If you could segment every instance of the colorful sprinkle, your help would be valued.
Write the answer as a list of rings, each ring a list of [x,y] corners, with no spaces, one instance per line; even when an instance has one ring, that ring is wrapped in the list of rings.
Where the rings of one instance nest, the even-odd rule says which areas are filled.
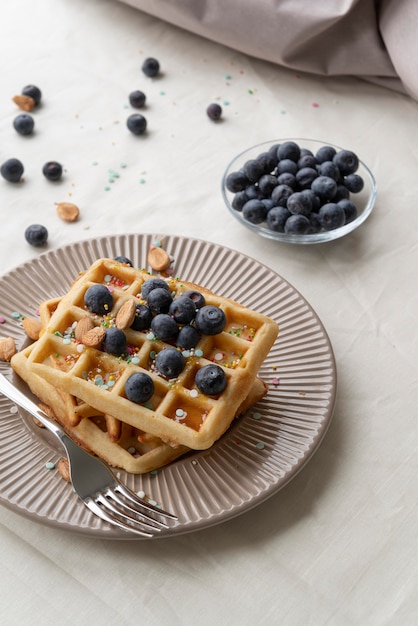
[[[312,102],[312,107],[314,108],[318,108],[320,105],[316,102]]]
[[[49,470],[51,470],[55,469],[55,464],[52,462],[48,462],[45,464],[45,468]]]
[[[180,409],[176,409],[176,416],[179,417],[184,417],[184,413],[183,409],[179,408]]]
[[[198,357],[203,357],[203,351],[201,349],[197,349],[196,351],[195,349],[195,356]]]
[[[2,316],[0,316],[0,324],[2,324],[6,322],[6,318]]]
[[[264,449],[265,446],[264,443],[260,442],[259,441],[256,445],[256,447],[260,450]]]
[[[15,311],[13,312],[11,313],[13,314],[11,314],[14,319],[19,319],[21,318],[21,314]]]
[[[190,389],[190,396],[194,398],[196,398],[198,395],[198,391],[196,389],[192,389],[191,391]]]
[[[277,378],[273,378],[272,381],[271,381],[274,386],[278,386],[280,384],[280,380]]]
[[[255,412],[254,414],[253,412],[252,418],[256,420],[260,420],[261,418],[261,414],[259,412]]]

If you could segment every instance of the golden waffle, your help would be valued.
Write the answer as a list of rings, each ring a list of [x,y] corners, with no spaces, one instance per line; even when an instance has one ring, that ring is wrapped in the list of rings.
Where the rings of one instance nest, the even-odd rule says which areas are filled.
[[[127,358],[116,357],[96,347],[89,347],[74,338],[74,333],[82,318],[90,317],[96,329],[114,325],[117,314],[127,301],[141,302],[141,287],[151,276],[144,270],[138,270],[110,259],[100,259],[78,278],[53,311],[50,320],[28,358],[32,372],[61,391],[71,394],[102,415],[110,414],[117,420],[160,438],[174,447],[179,445],[194,449],[208,449],[227,429],[245,399],[255,380],[259,369],[277,336],[278,328],[274,321],[233,301],[214,294],[199,286],[172,278],[166,280],[174,297],[189,290],[199,290],[204,294],[207,304],[219,306],[224,312],[227,322],[223,332],[210,336],[203,335],[196,347],[187,357],[184,369],[175,380],[167,380],[155,371],[155,355],[170,345],[150,337],[149,333],[124,328],[129,348]],[[195,376],[199,368],[214,361],[223,368],[227,377],[227,388],[218,396],[206,396],[196,388]],[[127,399],[124,391],[126,382],[130,375],[141,371],[147,373],[154,381],[154,394],[146,404],[136,404]],[[105,284],[112,292],[114,303],[112,309],[104,316],[90,314],[84,305],[84,294],[92,284]]]
[[[150,472],[171,462],[190,451],[186,446],[171,447],[159,438],[139,430],[106,414],[101,414],[70,394],[60,391],[56,387],[34,373],[28,360],[33,349],[32,345],[16,354],[13,365],[16,372],[28,385],[32,392],[46,405],[51,409],[53,415],[71,437],[87,450],[96,454],[113,466],[135,474]],[[267,385],[257,377],[247,398],[238,410],[237,415],[243,413],[264,396],[267,391]],[[42,307],[48,319],[50,303],[44,303]]]

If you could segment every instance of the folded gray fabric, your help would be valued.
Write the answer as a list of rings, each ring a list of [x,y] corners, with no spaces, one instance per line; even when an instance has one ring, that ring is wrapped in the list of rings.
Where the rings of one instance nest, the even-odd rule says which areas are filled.
[[[418,41],[416,34],[418,23],[418,0],[323,0],[315,2],[311,0],[120,0],[127,4],[199,35],[218,42],[254,57],[276,63],[295,70],[330,76],[356,76],[408,94],[418,100]]]

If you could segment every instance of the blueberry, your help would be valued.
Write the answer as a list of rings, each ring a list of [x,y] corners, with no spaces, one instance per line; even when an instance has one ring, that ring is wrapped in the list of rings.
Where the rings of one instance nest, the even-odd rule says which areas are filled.
[[[141,304],[136,305],[135,315],[134,319],[131,325],[131,328],[136,331],[141,331],[149,329],[151,325],[152,317],[152,313],[148,306]]]
[[[259,189],[262,195],[266,196],[266,197],[270,196],[274,188],[278,185],[278,181],[275,175],[268,174],[264,174],[259,180]]]
[[[195,309],[199,309],[206,305],[205,297],[200,292],[193,290],[189,290],[182,295],[189,298],[193,301],[195,308]]]
[[[188,324],[194,319],[196,312],[196,308],[193,302],[189,297],[183,295],[174,299],[170,306],[169,311],[169,315],[171,315],[173,319],[176,323],[181,325]]]
[[[244,164],[243,169],[245,175],[249,181],[253,183],[258,181],[263,174],[263,168],[261,164],[255,159],[250,159]]]
[[[262,200],[257,199],[253,199],[248,201],[242,208],[242,214],[244,218],[248,221],[253,224],[260,224],[265,220],[266,216],[266,208]]]
[[[120,263],[133,267],[133,264],[131,260],[125,256],[121,255],[114,257],[114,260]]]
[[[197,311],[195,319],[195,325],[198,331],[206,335],[215,335],[221,333],[224,329],[226,325],[226,317],[224,311],[220,308],[214,305],[205,305]]]
[[[295,175],[290,173],[291,172],[284,172],[278,176],[278,184],[281,185],[285,185],[292,188],[294,190],[296,190],[298,183],[297,183]]]
[[[185,364],[185,358],[179,350],[175,348],[165,348],[158,353],[155,360],[155,364],[157,369],[162,375],[168,379],[176,378],[183,371]]]
[[[28,114],[20,114],[15,117],[13,122],[13,126],[18,133],[25,136],[29,135],[33,132],[35,123],[33,117]]]
[[[142,65],[142,70],[145,75],[149,77],[154,77],[159,73],[160,69],[160,65],[157,59],[150,57],[151,58],[146,58]]]
[[[152,396],[154,392],[154,384],[152,379],[147,373],[139,372],[131,375],[127,380],[125,384],[125,393],[127,398],[131,401],[137,403],[143,403],[148,401]]]
[[[311,212],[310,216],[309,214],[309,219],[310,225],[307,231],[307,233],[311,234],[315,234],[321,231],[321,225],[319,219],[318,214],[314,212]]]
[[[331,200],[335,197],[337,189],[337,185],[336,181],[332,178],[325,176],[318,176],[312,183],[311,188],[314,193],[323,201],[327,201]]]
[[[275,204],[271,198],[264,198],[261,200],[264,205],[266,210],[266,215],[275,205]]]
[[[287,208],[280,206],[276,206],[269,211],[267,215],[267,224],[270,229],[276,232],[284,233],[284,226],[286,221],[291,214]]]
[[[133,134],[138,136],[144,134],[146,130],[147,126],[147,122],[145,117],[140,114],[135,113],[131,115],[127,118],[127,127]]]
[[[235,193],[231,203],[232,208],[237,211],[241,212],[243,207],[246,202],[250,199],[246,191],[239,191]]]
[[[352,201],[348,199],[341,199],[337,204],[342,207],[344,211],[345,217],[345,223],[347,224],[351,222],[356,218],[358,214],[358,210],[356,205]]]
[[[358,157],[354,152],[347,150],[341,150],[337,152],[333,158],[333,162],[337,165],[342,175],[346,176],[353,173],[358,169],[359,161]]]
[[[196,374],[195,379],[196,385],[203,394],[210,396],[218,395],[224,391],[227,385],[227,378],[225,372],[219,365],[213,364],[208,364],[199,369]]]
[[[249,185],[249,181],[245,174],[243,170],[239,170],[241,171],[231,172],[227,177],[225,183],[226,187],[230,192],[234,193],[245,190],[245,188]]]
[[[253,184],[247,186],[245,192],[249,200],[254,199],[261,199],[261,194],[259,189],[257,185]]]
[[[23,174],[24,170],[23,165],[19,159],[12,158],[7,160],[1,165],[0,170],[1,175],[9,182],[19,182]]]
[[[84,304],[88,310],[99,315],[103,315],[110,312],[113,306],[114,301],[113,296],[109,290],[105,285],[98,284],[94,284],[87,289],[84,295]]]
[[[326,161],[332,161],[336,153],[336,150],[331,146],[321,146],[323,147],[319,148],[315,155],[316,160],[318,164],[320,164]]]
[[[48,180],[53,181],[57,181],[61,179],[63,171],[62,165],[55,161],[50,161],[45,163],[42,169],[42,173]]]
[[[339,169],[337,165],[332,161],[326,161],[318,165],[318,170],[319,174],[323,176],[327,176],[332,178],[338,183],[341,179],[341,174]]]
[[[30,97],[34,100],[35,105],[39,105],[39,104],[41,100],[42,94],[40,89],[34,85],[26,85],[22,90],[22,95],[24,95]]]
[[[207,116],[213,121],[217,121],[221,118],[222,114],[222,108],[219,104],[215,103],[210,103],[212,104],[209,104],[206,110]]]
[[[300,148],[295,142],[291,141],[287,141],[280,145],[277,152],[280,160],[285,159],[289,159],[297,163],[300,157]]]
[[[135,90],[129,94],[129,101],[131,106],[135,108],[140,108],[144,107],[146,100],[146,96],[143,92],[139,90]]]
[[[298,169],[302,169],[306,167],[314,169],[316,168],[317,164],[316,160],[314,156],[310,154],[305,154],[300,157],[300,158],[297,163]]]
[[[276,206],[286,206],[288,198],[294,193],[293,188],[287,185],[282,184],[275,187],[271,195],[271,199],[272,199]]]
[[[276,165],[278,161],[279,160],[278,153],[278,149],[280,145],[281,144],[274,144],[268,149],[268,153],[275,162]]]
[[[278,161],[277,155],[278,154],[274,155],[269,152],[264,152],[259,154],[256,158],[263,170],[264,174],[270,174],[274,169],[277,165]]]
[[[310,149],[301,147],[303,148],[300,149],[300,157],[307,156],[314,156],[312,151]]]
[[[319,211],[318,216],[319,221],[323,229],[327,231],[333,230],[340,227],[344,225],[345,221],[345,215],[344,210],[339,204],[335,203],[327,203],[322,205]]]
[[[288,198],[287,205],[288,210],[293,214],[299,214],[307,216],[311,213],[312,209],[312,200],[310,195],[299,192],[295,192]]]
[[[157,339],[165,342],[175,340],[178,334],[179,330],[177,324],[173,318],[169,314],[160,313],[153,318],[151,322],[151,329]]]
[[[334,202],[338,202],[340,200],[345,199],[349,199],[350,195],[350,193],[348,189],[343,185],[337,185],[337,189],[336,194],[333,199]]]
[[[349,190],[349,192],[355,193],[359,193],[363,189],[364,185],[364,180],[360,175],[356,174],[348,174],[344,179],[343,185]]]
[[[149,307],[154,314],[164,313],[168,313],[170,306],[172,302],[172,297],[170,292],[166,288],[157,287],[150,292],[147,298],[147,303]]]
[[[196,346],[200,338],[200,333],[194,326],[186,325],[181,328],[177,337],[176,344],[179,348],[188,350]]]
[[[305,167],[297,171],[295,177],[296,181],[300,188],[305,189],[310,188],[313,182],[318,176],[317,170],[309,167]]]
[[[308,197],[312,207],[312,211],[318,211],[321,205],[321,201],[319,197],[311,190],[313,189],[302,189],[300,193],[304,196]]]
[[[106,329],[106,333],[103,342],[102,346],[104,351],[110,354],[120,356],[126,353],[127,349],[127,343],[125,334],[122,330],[115,327],[111,327]]]
[[[294,160],[290,159],[284,159],[280,161],[279,162],[276,169],[277,176],[278,175],[285,173],[290,173],[295,175],[298,170],[298,168],[297,164]]]
[[[38,224],[34,224],[27,227],[25,231],[25,238],[27,242],[31,245],[35,247],[40,247],[46,244],[48,237],[48,233],[47,229],[43,226]]]
[[[287,234],[306,234],[310,226],[310,221],[306,216],[302,215],[291,215],[286,221],[284,228],[284,232]]]
[[[162,279],[153,277],[147,280],[142,284],[141,292],[142,298],[146,299],[151,291],[156,288],[161,288],[166,289],[166,291],[170,292],[170,289],[166,281]]]

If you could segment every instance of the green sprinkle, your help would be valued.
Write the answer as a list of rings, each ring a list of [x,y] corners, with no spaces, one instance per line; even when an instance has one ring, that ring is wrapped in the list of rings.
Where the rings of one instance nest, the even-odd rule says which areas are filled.
[[[260,450],[264,449],[265,446],[264,443],[260,442],[259,441],[256,445],[256,447]]]
[[[16,312],[12,312],[12,317],[16,319],[20,319],[21,316],[20,313],[19,313],[15,311]]]
[[[45,464],[45,468],[49,470],[51,470],[55,469],[55,464],[52,462],[48,462]]]
[[[254,414],[253,412],[252,418],[256,420],[260,420],[261,418],[261,414],[257,412],[255,412]]]
[[[203,355],[203,351],[201,349],[197,349],[196,351],[195,349],[195,356],[200,357],[204,356]]]
[[[140,184],[145,184],[146,182],[147,181],[143,178],[142,178],[139,180]]]

